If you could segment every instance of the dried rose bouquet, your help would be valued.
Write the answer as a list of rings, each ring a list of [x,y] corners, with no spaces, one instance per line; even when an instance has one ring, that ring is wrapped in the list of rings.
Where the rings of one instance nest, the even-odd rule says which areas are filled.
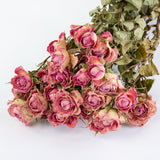
[[[64,32],[61,33],[58,40],[52,41],[47,48],[50,55],[40,64],[37,70],[31,71],[26,71],[21,65],[15,69],[15,77],[11,78],[12,92],[14,96],[13,100],[8,102],[9,106],[8,111],[11,116],[17,118],[26,125],[29,125],[33,119],[45,119],[53,126],[67,125],[70,129],[75,127],[79,119],[87,122],[89,129],[102,134],[116,130],[124,123],[134,126],[142,126],[157,112],[156,103],[148,93],[155,79],[147,78],[159,74],[157,69],[152,60],[160,37],[159,24],[160,26],[160,4],[158,0],[153,1],[147,0],[101,0],[102,7],[98,7],[90,12],[90,16],[92,17],[91,24],[79,25],[71,25],[70,36],[66,37]],[[148,37],[148,31],[152,31],[154,35],[152,38]],[[156,24],[149,23],[156,19]]]

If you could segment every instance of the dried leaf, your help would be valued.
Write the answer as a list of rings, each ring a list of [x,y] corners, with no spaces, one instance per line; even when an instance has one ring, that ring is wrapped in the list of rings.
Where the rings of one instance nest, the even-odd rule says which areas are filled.
[[[143,61],[144,60],[147,58],[148,54],[145,48],[145,45],[143,44],[141,44],[135,53],[136,59],[139,60]]]
[[[124,55],[117,59],[119,60],[115,62],[117,65],[125,65],[129,64],[132,60],[132,58],[131,60],[127,54]]]
[[[138,28],[134,31],[134,35],[137,40],[141,40],[143,36],[144,32],[144,30],[143,29],[139,27],[140,28]]]
[[[143,0],[125,0],[130,3],[138,9],[140,9],[142,6]]]
[[[128,40],[124,40],[123,42],[122,40],[121,46],[122,54],[125,54],[132,46],[132,42],[134,41]]]
[[[145,0],[144,3],[144,5],[146,5],[150,7],[151,8],[155,6],[155,5],[159,3],[159,1],[157,0]]]
[[[150,63],[146,65],[142,65],[139,69],[139,73],[142,75],[147,77],[155,75],[159,75],[159,73],[156,67],[152,61]]]
[[[129,31],[133,30],[134,26],[134,23],[132,22],[125,22],[123,23],[124,25],[127,29]]]
[[[101,0],[102,7],[103,6],[104,6],[108,5],[111,1],[112,0]]]

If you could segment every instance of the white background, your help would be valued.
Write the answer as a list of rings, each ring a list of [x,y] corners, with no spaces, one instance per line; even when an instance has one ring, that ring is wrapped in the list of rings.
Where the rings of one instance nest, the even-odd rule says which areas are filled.
[[[35,69],[36,65],[48,56],[46,48],[50,41],[57,39],[59,34],[64,31],[69,34],[70,24],[84,24],[91,21],[88,12],[96,7],[100,2],[100,0],[0,0],[0,81],[0,160],[18,160],[41,159],[71,160],[75,159],[77,160],[88,159],[95,160],[100,159],[113,160],[115,159],[122,160],[148,160],[152,159],[155,160],[159,159],[160,147],[160,98],[160,77],[155,76],[156,81],[150,93],[153,95],[153,99],[157,101],[158,112],[143,128],[135,127],[128,127],[124,126],[117,132],[111,132],[105,135],[99,135],[95,136],[94,133],[85,128],[82,128],[83,124],[80,122],[75,129],[68,129],[66,126],[53,128],[49,123],[41,122],[32,126],[28,127],[25,126],[15,118],[10,117],[7,111],[8,106],[6,104],[8,100],[13,98],[11,91],[11,85],[7,84],[14,75],[14,68],[21,65],[27,70]],[[158,47],[154,60],[160,71],[160,47]]]

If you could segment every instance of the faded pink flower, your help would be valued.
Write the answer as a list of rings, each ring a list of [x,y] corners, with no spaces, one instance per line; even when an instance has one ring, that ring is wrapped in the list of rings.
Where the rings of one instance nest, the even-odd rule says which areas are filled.
[[[95,47],[97,42],[97,38],[98,38],[96,34],[94,33],[94,29],[92,25],[89,25],[87,24],[82,26],[80,25],[81,26],[75,25],[71,25],[71,29],[70,33],[73,37],[76,42],[81,45],[82,48],[91,48],[91,49]]]
[[[99,133],[104,134],[108,132],[109,131],[115,131],[119,128],[120,128],[121,119],[119,114],[113,109],[110,109],[107,113],[106,109],[101,109],[103,110],[96,111],[93,116],[93,120],[91,120],[88,124],[88,125],[91,131],[92,130],[96,132],[101,132]]]
[[[43,115],[48,108],[48,104],[46,100],[42,94],[36,89],[35,89],[31,91],[30,95],[27,100],[27,105],[29,110],[34,117],[39,117]]]
[[[88,61],[89,67],[87,69],[87,73],[88,75],[92,80],[94,84],[99,85],[103,82],[101,81],[104,81],[105,69],[99,58],[95,57],[96,56],[91,56]]]
[[[135,103],[135,98],[136,100],[137,95],[136,91],[132,88],[131,88],[126,92],[122,93],[116,97],[116,99],[115,104],[118,109],[122,112],[126,112],[130,109],[131,109],[133,104]]]
[[[48,86],[44,88],[44,95],[47,101],[51,101],[52,98],[51,97],[53,96],[59,91],[57,87],[55,86],[57,85],[48,85]]]
[[[59,37],[59,40],[58,41],[53,43],[53,44],[55,51],[51,56],[52,56],[53,66],[54,64],[55,68],[57,68],[62,72],[63,72],[65,68],[69,65],[70,59],[70,57],[66,49],[65,33],[63,32],[62,32]]]
[[[15,73],[18,75],[16,76],[11,79],[11,83],[13,86],[13,88],[17,90],[17,92],[27,93],[28,92],[31,90],[33,83],[33,81],[31,77],[30,79],[30,75],[24,70],[22,66],[20,66],[15,69]]]
[[[100,35],[100,37],[106,40],[107,41],[113,41],[113,39],[112,34],[108,31],[104,32],[103,31]]]
[[[17,99],[15,99],[12,101],[11,101],[8,103],[10,106],[8,109],[9,114],[13,117],[19,118],[18,119],[22,122],[26,124],[24,125],[30,125],[28,124],[32,121],[33,117],[29,111],[26,105],[26,101],[25,101],[21,99],[15,98]]]
[[[60,85],[64,88],[68,88],[72,86],[73,85],[72,81],[72,77],[73,75],[69,70],[67,67],[63,72],[62,72],[57,69],[52,69],[52,65],[51,68],[49,65],[49,69],[48,82],[51,84],[56,84],[54,83],[62,84]]]
[[[150,95],[146,100],[146,95],[142,93],[141,92],[140,96],[143,96],[138,98],[138,102],[134,104],[130,110],[129,110],[127,115],[128,117],[128,122],[130,125],[137,126],[143,126],[151,117],[152,116],[156,113],[157,110],[156,106],[156,102],[152,100],[152,96]]]
[[[76,90],[71,91],[70,93],[66,91],[62,90],[60,90],[53,98],[52,100],[53,104],[52,103],[53,109],[54,110],[52,111],[57,112],[63,115],[68,116],[79,115],[81,113],[80,106],[83,102],[83,100],[80,93]]]
[[[111,97],[110,96],[106,96],[98,94],[93,90],[89,89],[88,89],[83,93],[84,105],[83,103],[84,107],[88,110],[90,110],[94,111],[100,109],[98,108],[103,108],[111,101]]]
[[[109,46],[108,42],[107,45],[105,42],[101,42],[99,38],[98,37],[96,45],[92,50],[92,55],[95,56],[100,57],[104,55],[108,52],[109,49],[108,44]]]
[[[40,69],[38,73],[37,74],[38,77],[42,79],[40,80],[45,83],[48,83],[48,69]]]
[[[54,46],[54,43],[58,41],[56,40],[51,42],[50,43],[48,47],[47,46],[47,51],[52,55],[56,50]]]
[[[125,89],[120,80],[119,80],[117,75],[113,73],[107,73],[105,74],[106,80],[99,86],[95,86],[95,88],[96,92],[97,92],[103,95],[110,94],[118,94],[124,91],[125,91]]]
[[[55,127],[58,126],[65,124],[66,120],[67,122],[68,117],[63,115],[63,114],[58,113],[54,112],[50,113],[48,117],[47,118],[47,119],[51,125]]]
[[[118,55],[118,51],[119,50],[110,48],[109,47],[108,52],[105,53],[103,58],[106,63],[113,62],[117,59]]]
[[[76,116],[70,116],[66,122],[67,127],[70,128],[75,128],[77,124],[78,120],[78,117]]]
[[[77,74],[73,76],[73,80],[75,85],[82,86],[84,87],[89,83],[90,79],[88,76],[88,75],[85,69],[83,68],[82,68],[76,73]]]

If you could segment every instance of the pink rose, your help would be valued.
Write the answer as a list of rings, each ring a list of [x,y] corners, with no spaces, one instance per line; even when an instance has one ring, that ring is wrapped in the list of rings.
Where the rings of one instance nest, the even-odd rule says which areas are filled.
[[[76,90],[70,92],[70,93],[66,91],[62,90],[60,90],[53,98],[52,100],[53,104],[52,103],[53,109],[54,110],[52,111],[57,112],[63,115],[68,116],[79,115],[81,113],[80,106],[83,102],[83,100],[80,93]]]
[[[113,38],[110,32],[106,31],[108,32],[102,32],[98,38],[97,37],[97,42],[95,47],[93,48],[92,55],[100,57],[104,55],[107,57],[107,54],[110,58],[111,56],[113,61],[116,56],[114,53],[114,56],[111,52],[110,54],[111,50],[111,48],[108,42],[113,40]]]
[[[75,128],[77,124],[78,120],[78,117],[76,116],[70,116],[66,122],[67,127],[70,128]]]
[[[67,117],[62,114],[54,112],[52,112],[47,118],[47,119],[51,125],[55,127],[58,126],[62,125],[66,122],[68,117]]]
[[[100,36],[102,38],[106,40],[107,41],[113,41],[113,39],[112,34],[108,31],[104,32],[102,32]]]
[[[17,67],[15,70],[15,73],[18,75],[16,76],[15,77],[11,79],[11,84],[12,84],[14,89],[15,89],[19,92],[26,93],[30,91],[32,87],[33,83],[33,80],[31,79],[29,74],[24,70],[22,66],[19,66],[21,67]]]
[[[142,94],[139,95],[143,97],[139,97],[138,99],[138,102],[132,106],[132,107],[128,112],[127,117],[128,115],[128,122],[130,125],[137,126],[143,126],[150,118],[152,116],[156,113],[157,109],[156,106],[156,102],[152,100],[152,96],[150,95],[146,101],[146,95],[142,93]]]
[[[77,72],[75,76],[73,76],[73,80],[75,85],[82,86],[84,87],[89,83],[90,79],[88,76],[88,75],[85,69],[81,68],[83,69],[81,69]]]
[[[53,64],[55,67],[56,68],[57,68],[62,72],[63,72],[65,68],[69,65],[70,59],[70,57],[66,49],[65,33],[63,32],[62,32],[59,37],[59,40],[58,41],[53,43],[54,49],[55,47],[55,52],[53,52],[52,56],[51,54],[52,58]]]
[[[135,100],[137,96],[137,95],[136,91],[132,88],[131,88],[126,92],[122,93],[116,97],[116,99],[115,104],[118,109],[122,112],[127,112],[131,107],[132,109],[132,106],[135,102]]]
[[[31,91],[30,95],[27,100],[27,102],[28,108],[31,113],[34,117],[39,117],[43,115],[48,108],[48,104],[46,100],[42,94],[36,89],[35,89]]]
[[[109,44],[107,42],[107,46],[105,42],[101,42],[99,38],[98,39],[96,45],[92,50],[92,55],[95,56],[100,57],[104,55],[108,52],[109,48],[108,47]]]
[[[97,94],[94,90],[88,89],[83,93],[84,105],[84,106],[86,109],[94,111],[99,109],[100,108],[104,108],[108,103],[109,105],[110,100],[111,100],[110,96],[106,96]]]
[[[109,131],[116,131],[119,127],[120,129],[120,122],[121,124],[120,117],[117,112],[113,109],[110,109],[108,113],[106,110],[107,109],[101,109],[103,110],[96,111],[93,116],[93,120],[91,120],[88,124],[88,125],[91,131],[92,130],[96,132],[101,132],[99,133],[104,134],[108,132]]]
[[[52,98],[51,97],[53,96],[59,91],[57,87],[55,86],[57,85],[48,85],[48,86],[44,88],[44,95],[47,101],[51,101]]]
[[[81,107],[81,115],[84,120],[90,120],[92,117],[94,112],[91,110],[89,110],[81,105],[80,109]]]
[[[19,118],[18,119],[22,122],[26,124],[24,125],[30,125],[28,124],[32,121],[33,117],[29,111],[26,105],[26,102],[24,100],[20,99],[14,99],[14,100],[9,102],[8,104],[10,104],[10,107],[8,109],[9,114],[13,117]]]
[[[72,74],[67,67],[63,72],[62,72],[58,70],[50,71],[49,69],[49,82],[50,84],[54,84],[56,83],[61,84],[62,87],[67,88],[71,87],[73,85],[72,80]]]
[[[37,74],[38,77],[42,79],[40,80],[45,83],[48,83],[48,69],[40,69],[38,73]]]
[[[97,42],[97,35],[94,33],[94,29],[92,25],[87,25],[81,26],[75,25],[71,25],[71,29],[70,33],[73,37],[76,42],[81,45],[82,48],[94,48]]]
[[[52,41],[47,48],[47,51],[52,55],[56,50],[54,46],[54,43],[58,41],[56,40],[54,41]]]
[[[88,75],[92,80],[94,84],[99,85],[103,82],[101,81],[105,81],[104,80],[105,69],[99,58],[95,57],[96,56],[91,56],[88,61],[89,67],[87,69],[87,73]]]
[[[106,63],[113,62],[117,59],[118,55],[118,53],[117,49],[114,49],[110,48],[109,47],[108,52],[105,53],[103,59],[104,57],[104,59]]]
[[[117,75],[113,73],[107,73],[105,74],[106,80],[106,81],[99,86],[95,86],[95,88],[96,92],[97,92],[103,95],[110,94],[117,94],[122,92],[126,90],[125,89],[120,80],[119,80]]]

